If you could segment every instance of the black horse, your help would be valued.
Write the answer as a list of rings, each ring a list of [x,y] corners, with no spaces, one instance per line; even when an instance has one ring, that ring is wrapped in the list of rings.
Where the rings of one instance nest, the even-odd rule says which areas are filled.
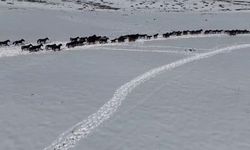
[[[26,50],[30,50],[28,49],[34,45],[31,44],[27,45],[21,46],[21,50],[23,51]]]
[[[111,43],[116,43],[117,39],[115,39],[117,38],[113,39],[112,38]]]
[[[7,44],[11,41],[9,40],[5,40],[7,41],[0,41],[0,46],[9,46],[9,44]]]
[[[24,45],[25,40],[23,39],[15,41],[14,40],[13,45]]]
[[[121,37],[117,38],[118,43],[125,42],[125,40],[128,38],[124,36],[119,36]]]
[[[87,37],[81,37],[77,40],[82,43],[87,42]]]
[[[191,32],[189,30],[185,30],[183,31],[182,32],[183,35],[187,35]]]
[[[46,44],[49,39],[50,38],[45,38],[43,39],[39,39],[37,40],[37,44]]]
[[[164,33],[162,36],[165,38],[169,38],[171,35],[171,33]]]
[[[79,37],[74,37],[76,38],[70,38],[70,41],[73,42],[78,41]]]
[[[139,37],[139,35],[138,34],[134,34],[132,35],[128,35],[127,37],[129,42],[135,42]]]
[[[99,43],[102,44],[108,43],[109,38],[105,36],[103,37],[102,37],[99,39]]]
[[[146,39],[151,39],[153,37],[148,35],[147,34]]]
[[[158,38],[159,34],[158,33],[153,35],[154,39]]]
[[[43,44],[38,44],[40,45],[32,46],[28,49],[30,53],[31,52],[37,52],[41,50],[42,50],[42,48]]]
[[[54,51],[61,51],[61,48],[62,44],[59,44],[52,47],[53,52]]]
[[[52,44],[50,45],[46,45],[45,48],[47,50],[52,50],[54,46],[55,48],[56,44]]]
[[[79,42],[76,41],[72,42],[66,43],[66,47],[69,48],[73,48],[77,46],[79,44],[77,43]]]
[[[94,36],[89,36],[87,39],[87,43],[90,44],[94,44],[101,39],[101,36],[92,35]]]

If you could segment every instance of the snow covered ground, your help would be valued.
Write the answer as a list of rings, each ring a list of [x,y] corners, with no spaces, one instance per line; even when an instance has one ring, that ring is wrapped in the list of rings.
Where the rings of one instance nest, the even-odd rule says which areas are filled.
[[[147,41],[143,40],[134,43],[112,44],[80,47],[72,49],[65,49],[61,52],[51,52],[27,53],[21,52],[20,47],[0,47],[0,150],[54,150],[52,143],[62,145],[68,149],[71,145],[74,150],[86,149],[91,150],[109,149],[134,150],[142,149],[147,150],[157,149],[183,150],[250,150],[250,143],[250,107],[249,96],[250,84],[249,59],[250,35],[229,36],[225,35],[200,35]],[[145,11],[103,11],[75,11],[68,9],[53,8],[48,9],[47,4],[33,4],[27,7],[31,3],[15,2],[21,5],[13,5],[0,1],[0,41],[8,39],[12,41],[23,38],[32,43],[42,37],[50,37],[51,41],[64,42],[68,41],[70,36],[80,36],[96,34],[114,37],[130,33],[162,33],[174,30],[197,29],[249,29],[249,12],[240,12],[220,13],[216,12],[202,13],[187,12],[183,13],[173,13]],[[190,48],[195,49],[195,52],[185,51]],[[58,139],[62,133],[66,133],[63,137]],[[71,1],[65,4],[74,5]],[[186,6],[192,6],[187,1]],[[73,131],[68,129],[74,126]],[[64,150],[61,146],[58,150]],[[78,142],[79,137],[83,138]]]
[[[205,53],[233,45],[243,45],[249,43],[249,36],[233,37],[219,37],[188,38],[150,41],[131,44],[95,47],[73,51],[65,51],[61,53],[34,54],[15,57],[4,57],[0,59],[1,73],[1,129],[1,149],[42,149],[53,141],[62,132],[93,113],[106,102],[110,99],[117,88],[135,77],[153,68],[201,53]],[[102,147],[106,149],[163,149],[168,147],[172,149],[190,148],[219,149],[223,148],[228,149],[249,149],[249,126],[249,106],[248,102],[249,92],[249,74],[245,68],[249,65],[248,50],[243,49],[234,52],[226,53],[193,63],[184,65],[179,68],[166,72],[141,85],[128,96],[112,119],[104,123],[101,127],[96,129],[89,137],[83,140],[73,149],[98,149]],[[198,49],[196,53],[185,52],[186,47]]]
[[[184,149],[188,150],[197,149],[211,150],[212,149],[219,150],[236,149],[245,150],[249,149],[250,138],[249,117],[249,71],[244,69],[249,66],[249,48],[220,55],[182,66],[169,72],[164,73],[160,75],[136,89],[127,97],[120,109],[113,117],[93,134],[85,140],[81,141],[79,146],[74,149],[96,149],[100,148],[107,149],[170,149],[175,150]]]
[[[149,33],[147,34],[163,33],[174,30],[210,29],[249,29],[249,22],[246,18],[250,15],[246,12],[228,13],[176,13],[146,12],[140,12],[140,11],[132,13],[128,11],[124,12],[106,12],[108,11],[100,12],[96,11],[80,12],[57,10],[40,9],[14,10],[10,10],[7,8],[0,8],[0,18],[4,21],[0,21],[0,40],[4,40],[9,39],[13,41],[22,38],[31,42],[35,42],[38,38],[49,37],[53,41],[68,41],[70,36],[86,36],[95,34],[104,35],[111,37],[116,37],[124,34],[135,33]]]
[[[172,12],[209,12],[213,11],[220,12],[250,11],[250,0],[118,0],[120,1],[114,0],[5,0],[0,2],[0,6],[7,6],[11,9],[16,9],[20,8],[24,9],[31,8],[39,8],[43,7],[44,8],[55,9],[76,10],[83,11],[87,10],[94,11],[101,11],[103,10],[114,11],[118,10],[123,11],[146,11],[151,10],[149,11]]]

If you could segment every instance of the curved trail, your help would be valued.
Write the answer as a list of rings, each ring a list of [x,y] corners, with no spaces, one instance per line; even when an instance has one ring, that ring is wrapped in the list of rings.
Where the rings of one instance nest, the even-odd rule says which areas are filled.
[[[126,83],[116,90],[112,98],[107,102],[95,113],[91,115],[86,119],[80,122],[58,137],[53,143],[49,146],[43,149],[46,150],[67,150],[74,147],[82,138],[86,138],[88,134],[89,134],[97,127],[112,116],[112,114],[116,112],[122,102],[127,96],[131,92],[137,87],[143,83],[149,80],[166,71],[168,71],[189,63],[196,61],[214,56],[218,54],[234,50],[245,48],[250,48],[250,44],[243,44],[239,45],[236,45],[228,47],[218,49],[210,52],[199,54],[170,63],[151,70],[141,75]]]

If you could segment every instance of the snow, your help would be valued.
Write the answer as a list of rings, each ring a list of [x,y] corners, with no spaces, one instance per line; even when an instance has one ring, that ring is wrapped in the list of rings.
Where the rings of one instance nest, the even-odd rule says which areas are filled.
[[[163,33],[174,30],[199,29],[245,29],[249,28],[249,21],[247,20],[248,14],[247,12],[228,13],[194,13],[190,12],[184,13],[175,13],[153,12],[148,11],[144,12],[117,11],[118,12],[101,11],[103,12],[95,11],[86,11],[82,12],[45,9],[24,9],[11,10],[6,7],[0,8],[0,18],[4,21],[0,21],[0,40],[4,40],[9,39],[13,41],[22,38],[30,42],[34,42],[39,38],[49,37],[53,41],[67,41],[70,37],[81,36],[87,36],[95,34],[104,35],[111,37],[116,37],[124,34],[133,33],[149,33],[147,34]]]
[[[101,106],[111,97],[114,90],[122,84],[135,76],[144,72],[158,65],[159,61],[155,62],[148,62],[149,59],[157,60],[161,60],[162,64],[173,60],[179,57],[174,55],[158,55],[153,53],[139,54],[120,52],[119,53],[96,51],[85,51],[84,53],[80,51],[67,52],[60,54],[45,54],[44,56],[34,55],[6,58],[1,59],[1,79],[1,86],[1,97],[2,102],[1,115],[1,125],[10,127],[9,129],[1,128],[7,134],[1,134],[1,138],[10,135],[15,136],[15,145],[11,145],[3,139],[1,145],[1,149],[41,149],[52,142],[56,137],[66,129],[94,112]],[[17,102],[17,108],[12,112],[8,112],[16,107],[15,102]],[[24,138],[22,135],[33,135]],[[10,136],[6,141],[12,141]],[[11,127],[17,125],[19,127]],[[11,116],[15,118],[10,119]]]
[[[116,115],[95,132],[92,136],[81,142],[77,149],[85,148],[92,149],[97,149],[101,147],[104,149],[184,149],[190,150],[193,149],[215,150],[228,149],[232,150],[236,149],[245,150],[249,149],[249,91],[249,72],[244,69],[249,66],[249,59],[243,59],[250,56],[247,48],[242,50],[220,55],[204,60],[183,66],[175,70],[163,74],[143,85],[130,94],[119,110]]]
[[[219,49],[211,52],[205,53],[191,57],[182,59],[178,61],[153,69],[145,73],[126,83],[116,90],[112,98],[106,103],[95,113],[91,115],[86,119],[74,126],[69,130],[68,131],[63,133],[52,145],[44,149],[47,149],[45,150],[62,149],[67,149],[75,147],[75,146],[82,138],[86,138],[88,134],[90,134],[92,130],[93,130],[99,126],[105,121],[111,117],[114,114],[121,104],[126,98],[128,94],[132,91],[138,86],[164,72],[165,71],[169,71],[176,68],[191,62],[211,57],[224,52],[233,50],[237,49],[248,48],[250,47],[250,44],[241,44],[243,45],[238,45]]]
[[[194,36],[173,37],[168,39],[142,40],[133,43],[111,44],[79,47],[72,49],[63,48],[62,52],[43,52],[35,53],[21,52],[20,47],[0,47],[0,149],[7,150],[28,150],[53,148],[53,141],[73,150],[125,149],[137,150],[142,149],[149,150],[153,149],[188,150],[200,149],[205,150],[248,150],[250,141],[249,115],[250,111],[249,95],[250,75],[249,69],[250,60],[249,47],[250,35],[233,36],[223,35],[200,35]],[[207,13],[194,12],[176,13],[169,13],[149,10],[132,12],[127,10],[111,11],[77,11],[67,7],[62,7],[59,2],[58,6],[54,6],[24,2],[17,2],[12,6],[0,1],[0,41],[8,39],[13,40],[24,38],[30,43],[34,43],[38,38],[49,37],[51,43],[66,43],[70,37],[96,34],[114,37],[130,33],[162,33],[174,30],[195,29],[249,29],[248,12],[241,12],[219,13],[214,9]],[[91,124],[87,128],[83,128],[88,118]],[[186,52],[190,48],[195,49],[195,52]],[[76,140],[64,140],[73,136]],[[79,6],[67,1],[68,5]],[[14,6],[18,9],[9,9]],[[117,3],[113,6],[121,6]],[[63,138],[59,138],[63,132]],[[186,5],[191,7],[187,1]],[[130,1],[120,1],[126,3]],[[64,150],[61,146],[60,150]]]
[[[102,10],[109,11],[116,10],[117,7],[121,11],[147,11],[170,12],[212,12],[210,11],[217,12],[225,12],[250,11],[250,2],[247,0],[240,0],[242,1],[234,0],[149,0],[118,0],[120,1],[114,0],[73,0],[43,0],[40,2],[29,2],[26,0],[6,0],[4,1],[0,1],[0,7],[2,6],[6,7],[7,6],[11,9],[17,9],[22,8],[20,9],[34,8],[38,9],[43,8],[57,10],[63,9],[69,11],[86,11],[84,10],[91,11],[95,10],[100,11],[104,11]]]

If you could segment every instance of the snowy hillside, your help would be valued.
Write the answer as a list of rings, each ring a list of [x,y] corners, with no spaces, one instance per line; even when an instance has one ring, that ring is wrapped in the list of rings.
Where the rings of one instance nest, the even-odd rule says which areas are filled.
[[[250,1],[246,0],[240,0],[242,1],[236,0],[118,0],[61,0],[5,0],[1,2],[3,6],[4,5],[8,5],[13,9],[17,7],[27,8],[28,7],[39,7],[43,6],[43,7],[60,9],[65,8],[63,9],[86,10],[124,10],[122,11],[128,10],[133,11],[144,10],[142,11],[148,10],[152,10],[164,12],[184,12],[197,11],[201,12],[218,11],[226,12],[231,11],[246,11],[250,10]]]
[[[10,47],[2,44],[0,50],[0,150],[132,150],[250,150],[250,100],[250,70],[250,34],[229,35],[224,32],[217,34],[206,34],[202,31],[200,34],[162,37],[163,33],[174,31],[209,29],[227,30],[240,29],[250,30],[249,21],[249,13],[250,1],[202,0],[96,0],[89,1],[85,0],[74,1],[67,0],[1,0],[0,5],[0,42],[10,40]],[[45,51],[34,52],[22,51],[20,46],[15,46],[11,43],[17,40],[25,39],[25,44],[36,44],[38,38],[49,37],[47,44],[62,44],[61,51]],[[66,43],[70,41],[70,37],[79,37],[90,36],[94,34],[109,37],[108,43],[102,44],[92,44],[88,43],[72,48],[67,48]],[[159,33],[158,38],[140,39],[133,41],[117,42],[111,43],[111,39],[128,34],[144,34],[153,35]]]

